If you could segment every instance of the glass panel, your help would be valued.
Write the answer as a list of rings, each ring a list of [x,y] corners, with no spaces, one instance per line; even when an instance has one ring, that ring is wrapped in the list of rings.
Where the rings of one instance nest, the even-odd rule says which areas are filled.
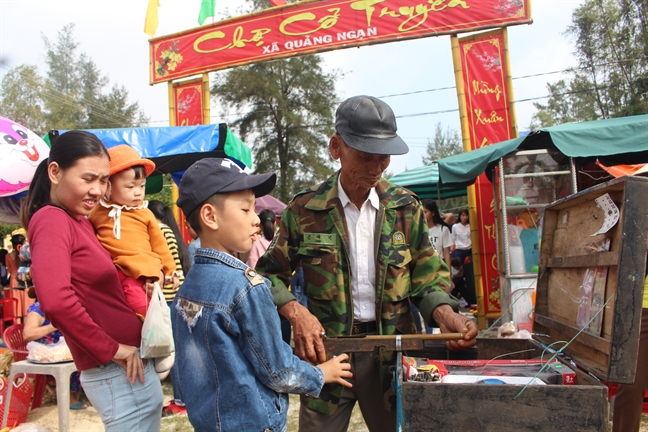
[[[541,234],[542,218],[545,206],[558,199],[568,196],[571,192],[571,178],[569,159],[559,152],[548,152],[543,150],[523,152],[503,158],[505,195],[507,210],[504,220],[499,221],[500,225],[506,222],[508,234],[508,255],[510,266],[510,275],[516,275],[537,272]],[[499,180],[499,176],[493,176],[496,180],[497,208],[501,213],[502,205]]]
[[[548,204],[556,200],[568,196],[571,191],[571,179],[569,161],[560,152],[536,154],[515,155],[504,158],[504,170],[507,206],[513,206],[543,204]]]

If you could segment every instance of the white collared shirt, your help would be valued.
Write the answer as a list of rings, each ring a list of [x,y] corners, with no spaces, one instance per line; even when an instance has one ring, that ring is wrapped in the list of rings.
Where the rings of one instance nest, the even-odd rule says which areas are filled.
[[[370,322],[376,320],[375,312],[376,290],[376,266],[374,252],[374,232],[377,213],[379,206],[379,199],[374,187],[370,189],[369,196],[359,209],[350,201],[344,190],[338,177],[339,198],[343,207],[349,239],[349,260],[351,267],[351,279],[354,314],[354,320],[360,322]]]

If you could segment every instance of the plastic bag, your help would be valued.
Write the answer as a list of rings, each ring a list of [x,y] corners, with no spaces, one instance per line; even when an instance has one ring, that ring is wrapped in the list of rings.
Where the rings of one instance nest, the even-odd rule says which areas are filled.
[[[514,323],[515,322],[511,321],[504,324],[498,328],[498,338],[509,338],[514,336],[516,332],[516,328]]]
[[[64,338],[65,337],[60,337],[59,342],[52,344],[45,344],[34,341],[29,342],[26,347],[29,352],[27,358],[28,360],[40,363],[54,363],[72,360],[72,356]]]
[[[143,358],[152,358],[168,356],[175,351],[170,315],[170,309],[166,302],[159,284],[155,282],[155,287],[152,296],[142,328],[142,336],[140,350],[140,356]]]

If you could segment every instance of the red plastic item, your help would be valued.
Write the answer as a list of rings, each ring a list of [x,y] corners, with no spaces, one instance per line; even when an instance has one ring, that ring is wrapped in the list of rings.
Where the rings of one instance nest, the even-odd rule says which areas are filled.
[[[617,384],[608,383],[604,382],[604,383],[608,388],[608,399],[611,399],[616,393],[618,386]],[[642,407],[642,412],[644,413],[648,413],[648,390],[644,395],[644,399]]]
[[[16,314],[18,307],[18,298],[4,298],[0,299],[0,303],[2,306],[2,317],[0,321],[0,334],[4,334],[6,323],[8,322],[12,323],[9,325],[14,325],[18,323]]]
[[[6,425],[10,428],[14,428],[18,425],[27,421],[31,398],[34,390],[32,385],[26,374],[22,374],[15,377],[14,386]],[[6,397],[8,388],[8,384],[5,378],[0,376],[0,416],[3,416],[6,408]]]
[[[12,351],[15,362],[25,360],[29,353],[26,347],[26,343],[23,338],[23,324],[15,324],[4,330],[3,336],[6,346]],[[32,405],[32,409],[40,407],[42,403],[47,381],[47,376],[43,375],[32,375],[31,377],[35,379],[34,386],[34,397]]]

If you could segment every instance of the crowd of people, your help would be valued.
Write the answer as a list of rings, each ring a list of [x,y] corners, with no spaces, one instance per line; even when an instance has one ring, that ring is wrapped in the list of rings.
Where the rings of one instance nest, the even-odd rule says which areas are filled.
[[[390,370],[396,360],[393,352],[363,353],[327,358],[323,342],[326,337],[409,334],[417,332],[413,312],[442,333],[461,333],[463,338],[445,343],[450,351],[466,350],[476,344],[477,324],[458,312],[461,299],[471,304],[462,268],[470,264],[472,243],[467,209],[459,211],[459,222],[450,225],[433,200],[423,200],[381,177],[393,155],[406,154],[409,148],[398,135],[394,114],[388,104],[369,96],[355,96],[342,102],[335,114],[335,132],[329,139],[329,154],[340,163],[340,169],[322,183],[297,194],[279,218],[272,211],[255,212],[255,199],[271,192],[277,182],[275,173],[249,175],[228,158],[205,158],[191,165],[181,179],[177,204],[184,213],[193,242],[186,248],[170,209],[162,203],[144,200],[145,181],[155,165],[124,144],[107,150],[95,135],[81,131],[66,131],[53,143],[49,157],[37,169],[20,216],[31,244],[31,271],[41,310],[32,319],[43,329],[29,337],[61,332],[72,351],[85,395],[100,415],[107,431],[159,431],[161,415],[186,412],[195,430],[286,430],[287,393],[301,394],[299,425],[300,431],[345,431],[357,402],[370,431],[396,431],[395,395]],[[141,359],[139,347],[150,294],[160,285],[170,306],[175,355]],[[174,391],[173,402],[164,410],[160,380],[170,372]],[[293,332],[294,350],[282,336],[282,319]],[[13,276],[16,260],[7,255],[7,273]],[[246,262],[237,258],[248,253]]]

